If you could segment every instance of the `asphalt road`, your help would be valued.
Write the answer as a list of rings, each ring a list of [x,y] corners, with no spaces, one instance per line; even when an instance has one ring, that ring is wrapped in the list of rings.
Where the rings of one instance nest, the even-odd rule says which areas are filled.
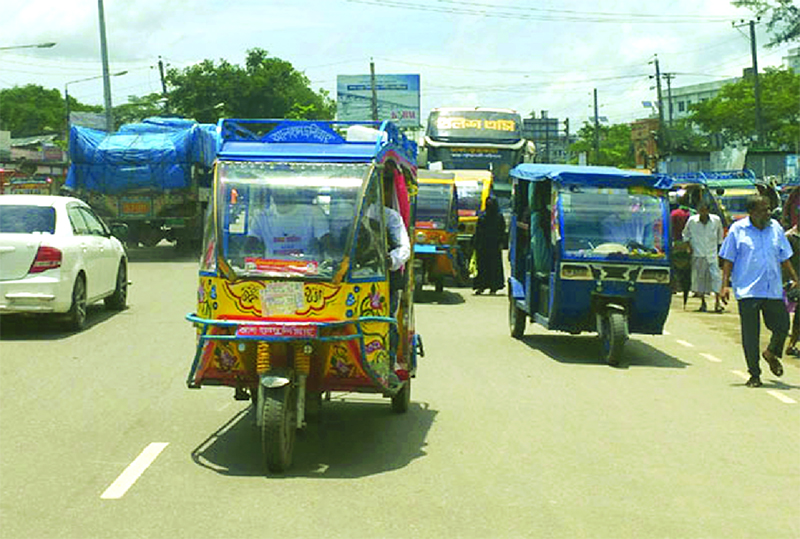
[[[442,298],[426,291],[416,307],[416,323],[427,350],[413,385],[411,410],[405,415],[392,415],[388,400],[369,395],[337,394],[323,408],[322,416],[297,438],[294,468],[280,476],[264,474],[252,410],[225,388],[186,389],[185,380],[194,350],[194,332],[183,315],[194,310],[197,280],[195,260],[177,258],[169,246],[132,253],[129,309],[109,314],[99,305],[90,310],[89,328],[80,334],[68,334],[46,319],[4,320],[0,332],[0,538],[408,537],[677,538],[800,538],[800,362],[788,358],[781,380],[765,372],[763,388],[746,389],[736,313],[697,313],[674,305],[664,337],[634,336],[626,347],[626,365],[615,369],[601,363],[595,337],[550,333],[530,324],[522,341],[510,338],[507,326],[507,301],[504,296],[473,296],[468,289],[448,288]]]

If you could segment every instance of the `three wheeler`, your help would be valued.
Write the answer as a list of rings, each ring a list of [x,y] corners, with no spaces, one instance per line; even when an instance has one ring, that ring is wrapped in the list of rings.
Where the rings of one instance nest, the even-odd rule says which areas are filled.
[[[458,277],[459,259],[457,236],[458,220],[458,200],[454,174],[450,172],[436,172],[423,169],[418,169],[418,190],[415,228],[414,259],[415,293],[419,294],[425,283],[433,284],[437,294],[443,293],[445,277]]]
[[[412,291],[413,252],[403,272],[390,272],[387,264],[388,240],[384,205],[399,212],[407,229],[414,223],[416,189],[416,147],[392,123],[222,119],[217,125],[222,139],[215,164],[212,197],[207,216],[200,264],[197,312],[186,316],[197,327],[197,345],[187,380],[188,388],[216,385],[233,387],[236,400],[253,400],[265,464],[271,472],[281,472],[291,465],[295,434],[322,403],[322,397],[336,391],[374,393],[390,398],[392,409],[401,414],[409,409],[411,386],[422,345],[414,326]],[[356,142],[346,136],[356,128]]]
[[[468,286],[477,273],[477,262],[474,257],[473,239],[479,216],[485,211],[486,203],[492,192],[493,178],[492,172],[488,170],[453,170],[456,176],[456,183],[458,199],[458,238],[459,254],[461,258],[458,280],[460,285]]]
[[[668,178],[606,167],[533,164],[520,164],[512,170],[512,212],[510,230],[509,324],[511,335],[517,339],[523,336],[528,318],[548,329],[578,334],[582,332],[597,332],[601,341],[603,359],[611,365],[619,365],[630,333],[661,334],[669,312],[671,297],[670,283]]]
[[[708,186],[704,177],[695,173],[671,174],[672,186],[669,193],[670,204],[673,209],[680,205],[681,199],[692,209],[696,210],[701,202],[707,205],[711,214],[718,215],[725,231],[734,222],[716,190]]]

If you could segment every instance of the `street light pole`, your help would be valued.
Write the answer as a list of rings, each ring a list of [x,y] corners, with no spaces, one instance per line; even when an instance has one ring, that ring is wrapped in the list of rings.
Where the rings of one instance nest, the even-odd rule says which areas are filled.
[[[66,115],[67,129],[69,132],[70,122],[70,106],[68,90],[68,86],[71,84],[94,80],[99,79],[104,77],[104,75],[99,75],[97,76],[89,77],[71,81],[65,83],[64,90]],[[125,70],[115,73],[109,75],[113,77],[124,75],[129,72]]]

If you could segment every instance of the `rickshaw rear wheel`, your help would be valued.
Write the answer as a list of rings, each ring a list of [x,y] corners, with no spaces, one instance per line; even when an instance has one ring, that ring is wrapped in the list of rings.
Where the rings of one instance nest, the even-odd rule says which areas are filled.
[[[263,388],[264,394],[263,405],[260,411],[262,418],[262,450],[266,465],[269,471],[278,473],[286,470],[291,464],[297,424],[296,413],[296,403],[297,393],[292,383],[276,388]]]
[[[603,316],[602,321],[603,325],[602,332],[602,345],[604,358],[609,365],[614,366],[618,366],[622,358],[623,349],[628,337],[626,329],[625,316],[622,312],[609,312]]]
[[[525,329],[527,320],[526,317],[526,313],[517,307],[515,299],[509,289],[509,323],[510,333],[513,338],[519,339],[523,336]]]
[[[410,404],[411,384],[411,380],[409,379],[405,381],[402,387],[391,399],[391,404],[393,412],[398,413],[405,413],[408,411]]]

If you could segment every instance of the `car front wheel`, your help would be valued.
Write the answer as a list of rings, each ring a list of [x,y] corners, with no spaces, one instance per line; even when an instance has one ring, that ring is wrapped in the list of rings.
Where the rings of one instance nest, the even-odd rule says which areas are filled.
[[[128,282],[126,265],[124,261],[120,261],[116,281],[115,291],[109,296],[104,299],[104,303],[107,309],[117,311],[125,309],[127,298],[127,292]]]

